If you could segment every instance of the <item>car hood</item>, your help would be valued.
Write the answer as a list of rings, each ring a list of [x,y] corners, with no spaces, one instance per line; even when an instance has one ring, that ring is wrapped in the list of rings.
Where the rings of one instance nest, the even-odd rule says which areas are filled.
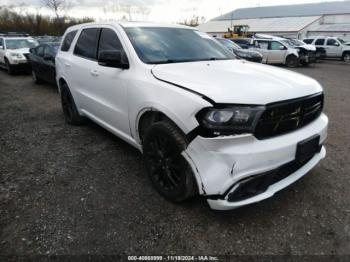
[[[313,79],[291,71],[241,60],[226,60],[224,61],[209,61],[184,63],[180,63],[157,65],[153,67],[152,72],[157,79],[190,89],[207,97],[218,103],[254,104],[259,105],[306,96],[322,91],[321,86]]]
[[[16,53],[25,54],[29,53],[29,48],[23,48],[19,49],[8,49],[8,52],[12,53]]]
[[[303,48],[308,51],[316,51],[316,47],[314,45],[307,44],[303,45],[302,45],[298,47]]]
[[[262,57],[261,53],[257,51],[242,49],[235,49],[234,51],[238,56],[242,56],[244,58],[245,56],[254,57]]]

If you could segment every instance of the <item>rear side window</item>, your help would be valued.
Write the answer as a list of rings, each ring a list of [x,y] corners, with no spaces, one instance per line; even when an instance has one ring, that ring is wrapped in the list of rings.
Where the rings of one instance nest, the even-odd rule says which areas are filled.
[[[263,41],[256,41],[255,44],[256,47],[264,50],[268,50],[269,44],[269,42]]]
[[[87,28],[89,29],[83,29],[79,37],[76,45],[74,50],[74,54],[85,58],[96,60],[96,51],[98,39],[98,37],[100,30],[99,28]]]
[[[67,52],[69,49],[75,36],[77,32],[77,30],[76,30],[69,32],[65,37],[62,44],[61,51]]]
[[[325,41],[325,39],[317,39],[315,43],[315,45],[324,45]]]
[[[303,42],[307,44],[311,44],[312,43],[314,39],[304,39]]]
[[[98,55],[99,57],[100,52],[105,51],[122,51],[122,49],[123,49],[120,41],[117,35],[113,30],[107,28],[103,28],[101,33],[99,45]]]

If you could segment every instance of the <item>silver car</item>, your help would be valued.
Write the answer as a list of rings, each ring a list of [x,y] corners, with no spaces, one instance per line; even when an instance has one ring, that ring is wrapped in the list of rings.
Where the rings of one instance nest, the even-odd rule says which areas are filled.
[[[252,39],[253,48],[251,49],[258,51],[263,55],[263,59],[262,63],[271,64],[284,64],[290,67],[297,67],[300,62],[299,57],[299,53],[297,49],[286,41],[282,40],[268,39]]]

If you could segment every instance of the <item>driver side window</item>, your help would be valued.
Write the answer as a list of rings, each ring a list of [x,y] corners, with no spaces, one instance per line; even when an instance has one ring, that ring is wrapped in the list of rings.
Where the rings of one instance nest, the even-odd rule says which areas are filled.
[[[121,51],[124,49],[123,48],[119,39],[116,33],[111,29],[107,28],[103,28],[101,32],[100,41],[99,43],[98,54],[99,57],[100,52],[107,51]]]
[[[270,50],[280,50],[278,51],[286,49],[285,46],[278,42],[272,41],[270,44]]]
[[[52,48],[50,46],[46,46],[44,50],[44,56],[54,57],[52,56],[54,56]]]
[[[36,52],[37,56],[43,57],[44,55],[44,46],[39,46],[36,48]]]
[[[338,46],[339,45],[337,41],[334,39],[328,39],[327,41],[327,45],[330,46]]]

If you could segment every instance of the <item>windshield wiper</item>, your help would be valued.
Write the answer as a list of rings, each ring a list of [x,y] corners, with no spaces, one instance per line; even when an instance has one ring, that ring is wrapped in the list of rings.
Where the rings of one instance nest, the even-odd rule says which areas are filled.
[[[169,59],[165,60],[155,61],[153,63],[153,61],[149,63],[156,64],[166,64],[175,63],[190,62],[196,61],[197,60],[189,59]]]
[[[206,61],[210,61],[225,60],[229,60],[232,58],[218,58],[212,57],[212,58],[194,59],[170,59],[158,61],[150,62],[150,64],[162,64],[179,63],[191,62]],[[232,59],[234,59],[233,57]]]

